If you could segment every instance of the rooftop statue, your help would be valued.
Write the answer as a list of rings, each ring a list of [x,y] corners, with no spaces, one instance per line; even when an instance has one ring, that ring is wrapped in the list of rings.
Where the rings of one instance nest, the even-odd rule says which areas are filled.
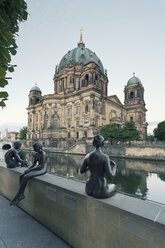
[[[27,161],[25,159],[25,154],[23,150],[21,149],[20,149],[22,144],[20,143],[22,142],[16,141],[15,140],[13,147],[14,148],[11,148],[6,152],[5,157],[5,161],[7,165],[7,168],[14,168],[19,166],[24,167],[22,166],[27,166]]]
[[[92,152],[87,154],[83,162],[80,172],[84,173],[89,170],[91,174],[86,183],[86,189],[85,187],[86,192],[89,196],[93,196],[93,197],[102,199],[107,198],[115,194],[117,190],[117,186],[113,184],[108,185],[106,178],[107,176],[110,180],[111,179],[115,176],[116,172],[117,165],[114,161],[110,160],[108,155],[103,153],[101,149],[101,148],[104,144],[104,138],[100,135],[96,135],[93,140],[93,144],[95,148]]]
[[[35,152],[34,161],[32,165],[20,176],[20,186],[18,192],[11,202],[10,201],[10,205],[16,205],[22,200],[25,198],[24,193],[28,180],[32,179],[31,178],[39,176],[44,174],[47,172],[46,155],[44,151],[42,150],[42,146],[40,143],[36,142],[33,144],[33,148]]]

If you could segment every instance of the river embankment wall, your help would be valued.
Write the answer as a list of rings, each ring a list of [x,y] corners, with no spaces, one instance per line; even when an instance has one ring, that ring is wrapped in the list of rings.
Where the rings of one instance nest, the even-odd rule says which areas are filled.
[[[142,145],[138,145],[132,144],[131,146],[123,144],[117,145],[112,145],[108,143],[105,143],[103,149],[102,147],[103,152],[107,154],[111,157],[128,158],[137,159],[148,160],[152,160],[165,161],[165,146]],[[66,147],[59,149],[60,148],[48,147],[44,147],[44,150],[50,152],[54,153],[75,154],[84,155],[90,152],[94,149],[92,143],[81,142],[77,142],[72,146],[66,149],[64,148]],[[32,147],[28,147],[25,142],[21,141],[22,143],[22,148],[26,150],[33,150]]]
[[[102,147],[103,152],[107,154],[111,157],[128,158],[136,159],[149,160],[165,161],[165,148],[164,146],[160,146],[154,147],[156,146],[134,145],[130,145],[132,146],[126,145],[115,145],[105,144],[103,148]],[[45,149],[50,152],[61,153],[73,154],[77,154],[84,155],[90,152],[94,149],[93,145],[89,143],[82,143],[80,144],[78,143],[66,150],[65,149],[61,150],[55,149],[50,147]]]
[[[107,145],[107,144],[103,147],[103,151],[109,155],[111,157],[117,157],[130,158],[141,159],[146,160],[144,159],[155,160],[165,160],[165,147],[161,147],[137,146],[132,145],[132,146],[114,145]],[[87,145],[87,152],[89,152],[93,150],[93,146],[91,145]]]
[[[130,247],[139,248],[164,248],[165,240],[165,206],[152,202],[142,200],[118,193],[109,199],[100,200],[90,197],[85,194],[85,184],[77,181],[49,174],[32,179],[28,184],[25,193],[25,199],[18,205],[27,213],[49,228],[53,232],[70,244],[73,248],[126,248]],[[11,200],[15,195],[19,187],[19,176],[24,170],[23,168],[9,169],[3,167],[4,163],[0,163],[0,194]]]

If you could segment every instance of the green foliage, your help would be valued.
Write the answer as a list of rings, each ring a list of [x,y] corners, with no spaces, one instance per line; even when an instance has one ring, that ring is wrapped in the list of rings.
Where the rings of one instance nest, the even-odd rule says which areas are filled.
[[[104,138],[106,140],[116,141],[120,140],[120,131],[116,124],[114,123],[110,124],[108,124],[104,126],[103,125],[100,129],[100,133]]]
[[[128,121],[130,122],[125,122],[122,132],[122,140],[125,141],[129,141],[140,140],[140,131],[138,131],[136,127],[134,122],[132,121]]]
[[[106,139],[104,140],[119,141],[129,141],[140,140],[140,133],[137,129],[133,121],[129,121],[131,122],[125,122],[124,127],[119,129],[115,123],[106,125],[101,127],[100,130],[100,134]]]
[[[1,92],[1,88],[4,88],[8,83],[6,76],[7,72],[13,72],[14,70],[14,65],[10,65],[11,59],[11,55],[15,55],[17,51],[16,50],[17,47],[16,42],[16,36],[19,30],[19,23],[25,20],[27,20],[27,6],[25,1],[23,0],[0,0],[0,92],[1,93],[0,98],[0,106],[2,107],[6,106],[5,102],[3,101],[7,100],[8,94],[7,92],[3,91]]]
[[[157,140],[164,141],[165,141],[165,121],[163,121],[159,123],[157,127],[157,128],[154,129],[154,136]]]
[[[27,128],[28,127],[25,127],[21,128],[19,132],[20,132],[19,138],[21,139],[19,140],[26,140]]]
[[[147,138],[148,143],[149,142],[153,142],[155,139],[153,135],[148,135]]]

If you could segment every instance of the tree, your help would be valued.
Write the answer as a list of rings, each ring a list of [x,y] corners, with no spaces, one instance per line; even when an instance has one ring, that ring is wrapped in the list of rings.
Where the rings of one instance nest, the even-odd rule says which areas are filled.
[[[108,124],[100,128],[100,134],[106,139],[104,140],[119,141],[129,141],[140,140],[140,131],[138,131],[136,127],[134,122],[132,121],[128,122],[125,122],[124,126],[123,128],[119,128],[118,129],[117,124],[113,123],[114,124]]]
[[[154,136],[152,135],[147,135],[147,141],[149,142],[153,142],[154,140]]]
[[[157,129],[156,127],[153,132],[154,132],[154,136],[157,140],[164,141],[165,141],[165,121],[161,121],[163,122],[158,123]]]
[[[27,5],[25,1],[23,0],[0,0],[0,105],[1,107],[5,107],[6,105],[4,101],[7,100],[8,94],[6,91],[1,91],[1,88],[4,88],[8,83],[7,79],[10,79],[6,77],[7,72],[13,72],[14,70],[14,65],[10,64],[11,60],[11,55],[15,55],[17,51],[16,50],[17,47],[16,42],[16,36],[19,30],[19,23],[25,20],[27,20]]]
[[[20,140],[26,140],[27,128],[28,127],[24,127],[20,129],[20,133],[19,136]]]
[[[111,123],[113,124],[108,124],[101,127],[100,129],[100,133],[105,139],[106,140],[116,141],[120,140],[120,130],[115,123]]]
[[[140,131],[138,131],[136,127],[134,122],[132,121],[128,121],[130,122],[125,122],[124,126],[122,130],[122,140],[125,141],[129,141],[140,140]]]

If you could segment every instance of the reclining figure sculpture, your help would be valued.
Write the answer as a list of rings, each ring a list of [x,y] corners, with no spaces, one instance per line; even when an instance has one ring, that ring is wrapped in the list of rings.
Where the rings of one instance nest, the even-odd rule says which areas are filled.
[[[80,172],[83,173],[87,172],[89,170],[91,174],[86,183],[86,188],[85,188],[87,195],[102,199],[107,198],[115,194],[117,190],[117,186],[113,184],[108,185],[106,178],[106,176],[110,179],[111,179],[115,176],[116,172],[117,165],[114,161],[110,160],[108,155],[103,153],[101,149],[101,148],[104,144],[104,138],[100,135],[96,135],[93,140],[93,144],[95,148],[92,152],[87,154],[83,162]]]
[[[10,205],[17,205],[19,202],[25,198],[24,193],[28,180],[29,180],[34,177],[36,177],[44,174],[47,172],[46,155],[44,151],[42,150],[42,146],[40,143],[36,142],[33,144],[33,148],[35,152],[34,161],[32,165],[20,176],[20,181],[19,179],[20,185],[18,192],[11,202],[10,201]]]

